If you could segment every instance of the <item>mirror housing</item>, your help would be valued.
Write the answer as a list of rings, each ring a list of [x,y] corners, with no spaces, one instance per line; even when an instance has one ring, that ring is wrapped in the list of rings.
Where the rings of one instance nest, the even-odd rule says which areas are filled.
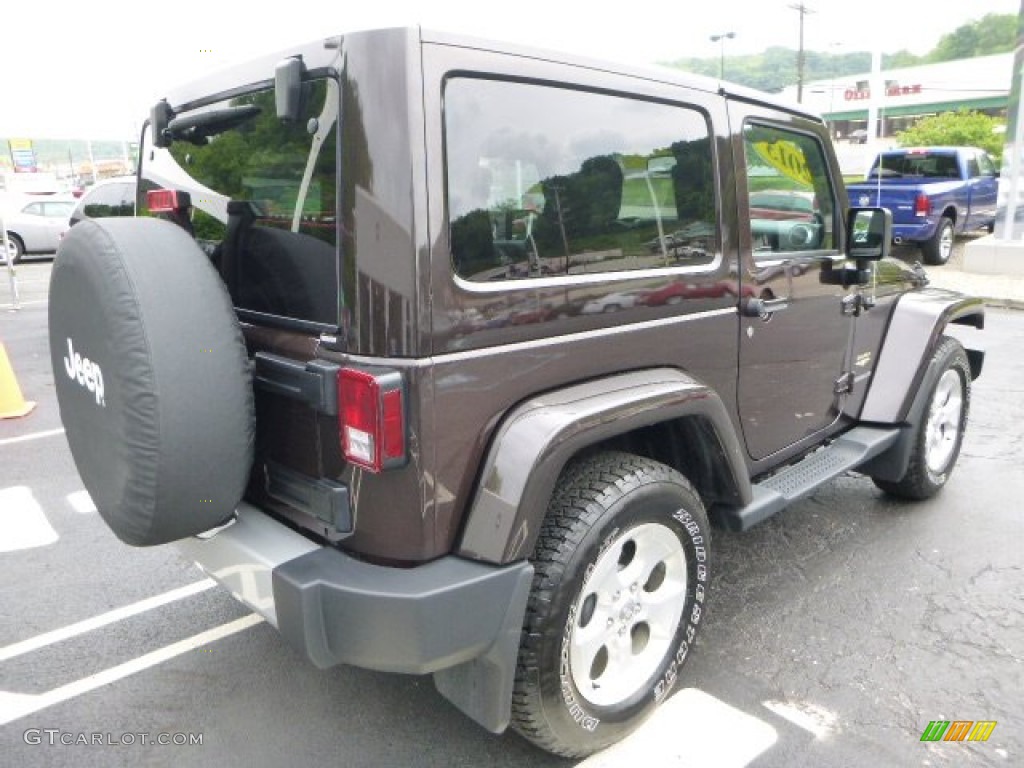
[[[170,146],[171,140],[167,130],[170,122],[173,117],[173,112],[165,98],[153,106],[150,112],[150,124],[152,140],[152,144],[156,147],[163,148]]]
[[[304,67],[301,57],[292,57],[280,61],[275,68],[275,105],[277,118],[287,122],[296,122],[302,114],[302,78]]]
[[[878,260],[889,256],[891,248],[893,228],[891,211],[878,207],[851,207],[848,211],[846,227],[846,257],[861,262]]]

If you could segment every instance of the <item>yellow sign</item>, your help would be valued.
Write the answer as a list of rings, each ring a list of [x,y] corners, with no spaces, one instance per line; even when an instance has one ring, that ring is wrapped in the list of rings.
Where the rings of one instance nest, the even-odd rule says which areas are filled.
[[[11,138],[8,142],[15,172],[28,172],[33,173],[37,171],[37,165],[34,151],[32,141],[27,139],[15,139]]]
[[[753,146],[762,159],[788,178],[808,187],[813,187],[813,177],[807,165],[805,156],[802,150],[796,143],[788,141],[776,141],[774,142],[754,142]]]

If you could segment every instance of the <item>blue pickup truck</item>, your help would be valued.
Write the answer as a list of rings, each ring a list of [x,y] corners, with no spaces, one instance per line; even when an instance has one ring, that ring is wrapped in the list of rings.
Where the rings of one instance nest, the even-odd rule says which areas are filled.
[[[994,226],[997,205],[998,173],[991,159],[983,150],[969,147],[928,147],[895,149],[881,153],[875,160],[865,182],[847,186],[850,203],[857,206],[878,206],[890,209],[893,216],[893,236],[895,244],[910,243],[920,245],[925,264],[944,265],[950,257],[955,234]]]

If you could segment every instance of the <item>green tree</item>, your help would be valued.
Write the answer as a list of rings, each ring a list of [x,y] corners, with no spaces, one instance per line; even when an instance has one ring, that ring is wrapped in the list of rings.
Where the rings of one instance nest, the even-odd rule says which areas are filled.
[[[977,112],[962,109],[955,112],[946,112],[923,119],[909,129],[898,134],[897,139],[901,146],[974,146],[986,150],[999,163],[1005,138],[1002,132],[996,132],[1005,122]]]
[[[943,62],[1012,51],[1015,45],[1017,18],[1014,14],[998,14],[990,13],[980,19],[961,26],[952,32],[942,37],[934,49],[927,57],[928,62]]]
[[[982,18],[964,25],[944,36],[930,53],[921,57],[904,50],[883,55],[883,68],[891,69],[995,54],[1013,50],[1018,20],[1014,14],[988,14]],[[724,61],[725,80],[769,92],[776,92],[796,82],[796,50],[784,47],[772,47],[759,54],[726,57]],[[865,73],[871,69],[871,54],[863,51],[835,54],[808,50],[806,54],[805,81],[818,81]],[[719,74],[720,61],[717,56],[712,58],[684,58],[665,63],[666,66],[713,77]]]

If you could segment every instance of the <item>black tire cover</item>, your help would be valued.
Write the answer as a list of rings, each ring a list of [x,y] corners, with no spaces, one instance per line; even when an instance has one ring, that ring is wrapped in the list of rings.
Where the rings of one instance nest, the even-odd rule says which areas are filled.
[[[243,494],[252,464],[254,425],[251,367],[231,301],[217,273],[189,234],[170,222],[149,218],[88,219],[71,228],[59,247],[52,272],[49,296],[49,333],[52,367],[61,417],[79,474],[104,520],[122,541],[141,546],[165,543],[205,531],[228,520]]]

